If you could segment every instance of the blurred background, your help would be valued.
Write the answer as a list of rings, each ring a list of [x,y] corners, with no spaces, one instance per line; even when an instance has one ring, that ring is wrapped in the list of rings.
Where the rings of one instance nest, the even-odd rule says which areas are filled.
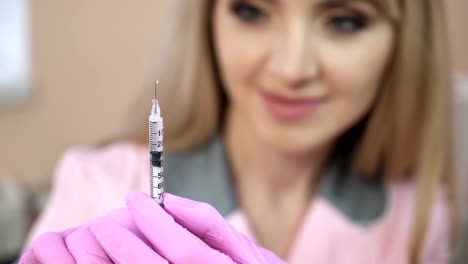
[[[20,249],[25,235],[46,197],[55,164],[65,149],[78,144],[91,144],[104,139],[116,129],[139,90],[139,84],[145,72],[145,68],[159,25],[161,11],[165,5],[165,1],[146,0],[133,1],[115,0],[83,0],[79,1],[65,0],[0,0],[0,263],[9,263]],[[458,187],[465,192],[457,198],[468,203],[468,174],[468,82],[468,0],[445,0],[447,5],[451,50],[457,85],[457,96],[454,104],[455,114]],[[463,218],[468,215],[467,209],[462,209]]]

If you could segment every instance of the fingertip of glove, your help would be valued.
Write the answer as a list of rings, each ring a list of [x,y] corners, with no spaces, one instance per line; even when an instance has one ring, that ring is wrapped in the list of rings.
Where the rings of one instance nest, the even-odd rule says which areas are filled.
[[[98,220],[90,226],[90,230],[92,234],[96,237],[100,237],[106,234],[109,226],[104,220]]]
[[[145,196],[143,193],[137,192],[132,192],[127,195],[126,199],[127,205],[128,203],[133,204],[137,202],[142,198],[146,197]]]
[[[192,207],[196,207],[201,206],[205,203],[199,202],[198,202],[185,198],[174,195],[169,193],[165,193],[164,196],[164,202],[166,205],[175,206]]]

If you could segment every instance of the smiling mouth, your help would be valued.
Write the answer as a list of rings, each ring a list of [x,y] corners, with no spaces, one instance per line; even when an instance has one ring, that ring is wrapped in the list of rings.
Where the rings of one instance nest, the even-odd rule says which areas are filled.
[[[311,115],[319,110],[326,100],[326,97],[303,97],[291,98],[286,96],[271,92],[265,91],[261,91],[260,94],[261,99],[267,111],[274,117],[282,121],[290,122],[295,121],[301,120]]]

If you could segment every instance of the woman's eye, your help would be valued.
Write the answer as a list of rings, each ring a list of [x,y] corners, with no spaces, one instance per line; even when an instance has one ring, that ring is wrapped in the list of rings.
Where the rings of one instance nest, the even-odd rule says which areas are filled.
[[[330,26],[332,26],[335,31],[346,33],[350,33],[359,31],[366,27],[368,22],[366,18],[362,16],[358,15],[343,15],[339,16],[333,16],[329,21]]]
[[[234,3],[231,8],[231,11],[241,20],[245,22],[253,22],[257,21],[265,16],[265,15],[262,10],[255,6],[244,2],[237,2],[239,3]]]

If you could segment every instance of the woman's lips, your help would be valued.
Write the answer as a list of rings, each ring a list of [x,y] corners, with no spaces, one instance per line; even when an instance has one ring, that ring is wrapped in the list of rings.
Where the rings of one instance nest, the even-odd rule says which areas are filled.
[[[317,97],[313,98],[307,97],[291,98],[281,95],[270,92],[262,91],[260,95],[265,106],[268,112],[278,119],[285,121],[296,121],[304,118],[317,111],[324,102],[326,97]]]

